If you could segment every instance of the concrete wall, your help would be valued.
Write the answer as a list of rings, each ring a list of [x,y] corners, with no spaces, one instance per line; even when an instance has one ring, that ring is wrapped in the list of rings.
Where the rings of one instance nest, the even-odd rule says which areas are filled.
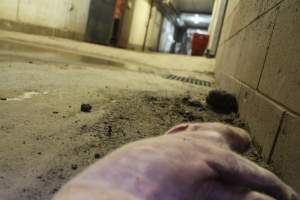
[[[158,44],[158,40],[159,36],[161,20],[162,16],[160,12],[156,7],[154,3],[152,4],[152,0],[128,0],[127,5],[125,5],[125,11],[122,23],[121,33],[119,39],[118,45],[122,47],[137,50],[143,50],[144,45],[145,43],[146,50],[156,50]],[[152,5],[152,12],[150,14],[151,8]]]
[[[225,15],[227,0],[215,0],[211,18],[212,18],[211,22],[209,26],[208,32],[209,36],[209,42],[207,48],[208,51],[210,56],[215,56],[217,51],[218,45],[220,39],[221,31]]]
[[[285,180],[300,192],[300,145],[300,42],[299,38],[300,32],[300,0],[230,0],[228,6],[217,57],[216,63],[216,74],[218,87],[227,90],[236,94],[239,100],[241,117],[249,123],[250,129],[257,143],[261,146],[261,150],[266,160],[272,162],[276,170],[282,177]]]
[[[0,28],[5,29],[39,34],[60,36],[81,39],[85,33],[89,7],[90,3],[90,0],[42,0],[1,0],[0,5]]]
[[[132,26],[132,21],[134,12],[134,6],[135,0],[127,0],[127,1],[124,7],[122,21],[121,20],[121,25],[120,32],[118,40],[118,46],[122,47],[123,48],[127,48],[130,34]]]
[[[142,50],[144,44],[147,27],[150,14],[151,6],[151,0],[135,0],[131,25],[130,33],[128,41],[128,48],[136,50]]]
[[[169,53],[171,51],[172,47],[173,43],[174,45],[175,40],[174,35],[175,37],[175,27],[173,23],[168,19],[165,16],[163,20],[163,24],[162,26],[160,39],[159,50],[161,52]]]
[[[151,51],[157,51],[158,49],[159,42],[160,36],[160,32],[162,24],[162,15],[160,11],[158,10],[156,6],[153,6],[152,11],[151,17],[150,19],[148,31],[146,40],[145,49]]]

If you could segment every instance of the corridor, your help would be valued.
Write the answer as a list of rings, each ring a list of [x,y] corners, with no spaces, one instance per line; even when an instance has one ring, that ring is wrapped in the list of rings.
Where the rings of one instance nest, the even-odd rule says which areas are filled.
[[[258,0],[252,1],[230,0],[126,0],[89,0],[85,1],[75,0],[1,0],[0,6],[0,200],[50,200],[63,185],[89,166],[125,144],[144,139],[163,135],[170,128],[181,123],[210,122],[220,122],[242,128],[250,132],[253,142],[249,151],[243,156],[274,173],[298,192],[300,192],[300,103],[300,25],[300,0]],[[237,105],[237,110],[229,113],[217,112],[207,100],[212,91],[228,94]],[[221,105],[229,103],[225,97],[215,100]]]

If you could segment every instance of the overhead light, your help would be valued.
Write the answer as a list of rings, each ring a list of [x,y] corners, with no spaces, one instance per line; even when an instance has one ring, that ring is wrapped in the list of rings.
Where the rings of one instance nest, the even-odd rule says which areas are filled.
[[[206,25],[208,26],[211,21],[211,15],[204,14],[200,14],[196,13],[195,14],[187,13],[183,13],[180,15],[180,19],[186,24],[189,23],[193,23],[195,25]]]
[[[203,21],[203,17],[202,19],[199,14],[197,14],[192,17],[192,21],[196,24],[198,24]]]
[[[184,26],[185,25],[183,20],[182,19],[178,17],[176,20],[179,27],[180,26]]]

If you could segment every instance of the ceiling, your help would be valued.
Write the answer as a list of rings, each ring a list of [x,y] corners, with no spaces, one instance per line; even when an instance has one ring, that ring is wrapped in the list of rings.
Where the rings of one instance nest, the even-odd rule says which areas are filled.
[[[209,25],[211,21],[211,15],[203,14],[190,14],[184,13],[180,15],[178,21],[177,20],[178,26],[184,27],[182,26],[193,28],[200,28],[205,30],[208,29]]]
[[[200,13],[209,14],[212,12],[214,0],[173,0],[175,9],[179,12],[196,13]]]

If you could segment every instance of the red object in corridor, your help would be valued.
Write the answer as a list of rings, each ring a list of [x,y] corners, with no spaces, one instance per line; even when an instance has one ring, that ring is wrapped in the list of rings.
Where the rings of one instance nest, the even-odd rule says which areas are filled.
[[[207,47],[209,39],[209,36],[205,34],[193,33],[192,38],[192,55],[195,56],[203,55]]]
[[[115,7],[114,15],[114,19],[120,19],[122,15],[123,1],[124,0],[116,0]]]

